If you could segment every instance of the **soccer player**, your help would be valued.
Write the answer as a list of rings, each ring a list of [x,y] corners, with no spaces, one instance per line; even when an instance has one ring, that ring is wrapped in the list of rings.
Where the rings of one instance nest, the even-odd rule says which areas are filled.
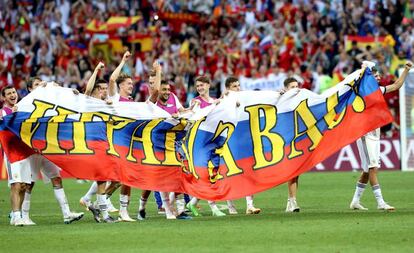
[[[35,182],[38,178],[40,171],[41,171],[43,175],[50,179],[54,190],[55,197],[59,204],[62,212],[65,224],[69,224],[82,218],[84,214],[83,212],[77,213],[71,211],[67,200],[65,192],[63,188],[62,179],[60,175],[60,168],[40,154],[36,154],[31,157],[32,161],[31,174],[31,183],[27,185],[22,206],[22,215],[23,219],[27,225],[35,225],[35,223],[31,220],[29,215],[31,200],[31,195]],[[38,77],[30,78],[26,85],[27,85],[28,92],[32,92],[34,90],[38,87],[46,84]]]
[[[105,181],[97,181],[92,184],[86,196],[83,196],[80,201],[80,203],[87,206],[87,207],[92,213],[96,222],[114,223],[115,221],[109,214],[108,205],[109,207],[109,200],[105,194],[106,190],[107,182]],[[93,97],[97,99],[106,100],[108,104],[113,102],[108,100],[107,99],[107,95],[108,85],[106,81],[101,79],[96,81],[96,78],[99,71],[104,68],[104,64],[101,62],[99,62],[89,80],[88,81],[85,91],[85,95]],[[99,210],[99,212],[96,210],[93,204],[90,200],[89,194],[93,192],[97,195],[97,203]],[[102,221],[99,214],[102,214]]]
[[[131,96],[134,86],[132,79],[133,78],[124,73],[121,73],[123,67],[127,62],[131,55],[129,51],[126,51],[123,56],[121,61],[110,77],[108,89],[108,94],[110,99],[114,102],[132,102]],[[120,202],[119,216],[118,219],[120,221],[131,222],[136,221],[130,217],[127,209],[130,201],[130,197],[131,187],[126,185],[121,185]]]
[[[299,176],[298,176],[288,181],[288,199],[286,208],[286,212],[299,212],[300,208],[297,203],[296,199],[296,195],[298,187],[298,180]],[[292,89],[299,88],[299,84],[297,80],[291,77],[284,80],[284,91],[287,91]]]
[[[149,87],[150,97],[149,101],[156,103],[158,98],[159,87],[161,82],[161,67],[158,62],[154,62],[153,66],[153,70],[150,71],[149,76]],[[148,198],[151,192],[150,190],[143,190],[139,201],[139,205],[137,217],[138,220],[145,220],[146,216],[146,206]],[[165,210],[162,206],[163,204],[161,196],[159,192],[155,191],[154,194],[156,201],[158,209],[158,214],[165,214]]]
[[[360,204],[360,199],[369,181],[377,202],[377,209],[382,210],[392,211],[396,209],[384,201],[377,176],[380,165],[380,128],[377,129],[366,134],[364,136],[357,140],[357,144],[362,164],[363,171],[356,185],[356,189],[352,200],[350,204],[350,208],[356,210],[369,210]],[[401,75],[393,84],[380,87],[383,94],[389,93],[397,90],[401,88],[413,64],[413,63],[409,61],[405,63],[405,67]],[[372,72],[378,83],[381,79],[381,76],[378,70],[374,67],[372,67]]]
[[[200,95],[196,97],[191,101],[191,105],[199,105],[201,109],[202,109],[215,103],[219,100],[213,98],[209,96],[210,83],[211,83],[209,78],[205,76],[200,76],[195,79],[195,85],[196,89],[199,94]],[[202,216],[198,211],[197,206],[199,200],[194,196],[188,204],[187,203],[187,208],[191,211],[194,216]],[[227,215],[219,209],[214,201],[207,201],[212,211],[212,215],[219,217]]]
[[[161,81],[161,67],[156,61],[154,64],[154,68],[156,71],[156,77],[154,83],[150,82],[150,96],[149,101],[154,102],[157,106],[166,111],[173,117],[179,117],[180,114],[190,111],[193,108],[186,109],[182,106],[177,97],[171,92],[171,88],[169,83],[165,81]],[[185,205],[184,199],[180,194],[180,198],[177,198],[177,213],[175,213],[172,207],[172,204],[176,198],[175,193],[171,193],[171,195],[167,192],[160,192],[161,197],[167,220],[168,219],[190,219],[191,217],[184,213]],[[145,218],[145,206],[146,200],[141,197],[138,218]],[[159,99],[154,100],[157,96]],[[141,215],[144,214],[144,217]]]
[[[239,81],[237,78],[231,76],[226,79],[225,84],[226,92],[228,91],[232,91],[236,92],[241,91],[241,89]],[[247,206],[246,210],[246,214],[258,214],[262,211],[260,210],[262,209],[254,207],[253,199],[253,195],[251,196],[246,196],[246,202]],[[229,213],[232,214],[237,214],[237,211],[234,205],[233,201],[227,201],[227,202],[229,209]]]
[[[170,84],[166,81],[161,81],[159,89],[158,100],[156,103],[156,105],[167,112],[173,117],[177,118],[181,114],[189,111],[193,108],[186,109],[182,106],[179,100],[175,94],[171,93],[171,89]],[[185,205],[184,196],[181,194],[171,193],[168,197],[168,193],[160,192],[166,213],[167,219],[172,219],[176,218],[181,219],[189,219],[192,218],[185,213]],[[175,200],[177,207],[177,211],[175,214],[171,215],[172,208],[171,207]]]
[[[19,226],[27,225],[26,224],[22,217],[22,213],[21,209],[23,200],[24,198],[26,185],[31,183],[31,162],[30,157],[18,162],[12,163],[9,162],[5,154],[4,156],[4,162],[5,162],[8,174],[8,183],[10,187],[10,196],[12,211],[11,216],[10,225]],[[1,90],[1,94],[4,104],[0,114],[0,118],[14,112],[18,97],[16,90],[13,86],[6,86]],[[12,149],[13,148],[12,152],[19,153],[23,151],[19,146],[13,145]],[[6,146],[2,145],[3,149]]]
[[[149,87],[150,89],[150,97],[148,101],[152,102],[169,113],[174,117],[178,117],[180,113],[184,113],[192,109],[185,109],[181,104],[176,96],[171,92],[171,88],[169,83],[165,81],[161,82],[161,67],[158,62],[154,62],[153,69],[155,70],[150,73]],[[165,214],[167,219],[187,219],[192,218],[184,213],[185,206],[184,199],[180,197],[177,201],[178,212],[176,215],[172,207],[172,202],[176,199],[175,193],[171,193],[171,195],[167,192],[159,192],[161,197],[162,205],[165,210]],[[138,219],[141,220],[145,219],[146,212],[145,211],[145,206],[150,193],[150,190],[144,190],[142,193],[139,206]]]

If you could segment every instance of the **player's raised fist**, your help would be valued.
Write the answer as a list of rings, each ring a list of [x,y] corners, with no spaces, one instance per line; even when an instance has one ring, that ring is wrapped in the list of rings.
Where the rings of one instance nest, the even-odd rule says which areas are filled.
[[[97,66],[97,69],[103,69],[105,66],[103,62],[99,62]]]
[[[154,70],[158,72],[159,71],[161,71],[161,66],[159,62],[158,61],[154,61],[153,66]]]
[[[405,65],[405,67],[409,69],[412,68],[413,64],[411,61],[407,61]]]
[[[125,61],[127,61],[131,55],[132,54],[128,51],[126,51],[123,56],[122,60]]]

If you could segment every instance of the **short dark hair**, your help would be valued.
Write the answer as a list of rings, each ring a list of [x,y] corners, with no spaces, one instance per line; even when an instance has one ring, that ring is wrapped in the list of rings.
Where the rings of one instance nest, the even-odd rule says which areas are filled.
[[[119,88],[119,84],[123,82],[127,79],[129,79],[127,78],[131,79],[133,78],[129,75],[125,73],[121,73],[116,80],[117,85]]]
[[[291,77],[287,78],[284,80],[284,87],[287,88],[290,83],[294,82],[298,82],[295,78]]]
[[[103,79],[99,79],[97,80],[96,80],[94,85],[93,90],[100,88],[100,85],[98,84],[105,83],[106,85],[107,81]]]
[[[7,86],[3,88],[2,87],[1,94],[4,98],[6,91],[6,90],[10,89],[14,89],[16,88],[12,85],[9,85]]]
[[[230,88],[230,85],[235,82],[238,82],[238,79],[236,77],[232,76],[231,76],[227,78],[225,82],[225,86],[226,88]]]
[[[161,85],[170,85],[170,82],[167,80],[161,80],[160,86]]]
[[[379,73],[379,71],[376,67],[372,67],[371,69],[371,73],[374,74]]]
[[[96,80],[95,84],[103,83],[107,83],[105,84],[109,83],[105,80],[103,79],[99,79],[97,80]]]
[[[206,76],[198,76],[195,80],[195,82],[199,82],[206,83],[210,84],[211,83],[210,79]]]
[[[29,87],[31,90],[33,87],[33,83],[36,81],[42,81],[42,79],[40,77],[36,76],[32,77],[30,77],[27,82],[26,85],[27,90],[29,91]]]

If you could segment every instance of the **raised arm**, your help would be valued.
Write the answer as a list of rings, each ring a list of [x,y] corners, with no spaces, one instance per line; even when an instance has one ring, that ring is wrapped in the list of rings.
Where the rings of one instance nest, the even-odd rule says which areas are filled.
[[[123,67],[131,55],[129,51],[126,51],[124,54],[120,63],[114,71],[110,77],[108,91],[110,97],[115,95],[117,92],[117,90],[116,81],[120,74]]]
[[[405,65],[405,67],[402,73],[398,79],[392,84],[385,87],[385,93],[389,93],[397,90],[401,88],[409,72],[409,71],[413,65],[414,64],[410,61],[407,61]]]
[[[161,66],[158,61],[156,61],[153,63],[153,67],[156,72],[155,80],[153,85],[150,84],[149,87],[150,96],[149,99],[151,102],[156,103],[158,98],[159,88],[160,90],[161,78],[161,73],[162,71]]]
[[[96,80],[97,75],[99,71],[99,70],[104,68],[104,64],[101,62],[99,62],[91,76],[88,81],[85,91],[85,95],[90,96],[91,96]]]

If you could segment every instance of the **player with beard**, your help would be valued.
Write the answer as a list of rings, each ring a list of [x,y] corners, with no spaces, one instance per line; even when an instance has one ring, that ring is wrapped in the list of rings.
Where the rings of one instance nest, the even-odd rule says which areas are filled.
[[[158,99],[156,103],[157,106],[169,113],[172,117],[177,118],[183,113],[191,111],[192,107],[187,109],[184,108],[179,101],[176,95],[171,92],[171,88],[170,84],[166,81],[161,81],[158,94]],[[163,203],[166,213],[167,219],[176,219],[174,218],[183,219],[190,219],[192,218],[185,213],[185,205],[184,198],[183,194],[179,193],[171,193],[168,197],[168,193],[164,192],[160,192]],[[175,200],[177,204],[177,212],[174,215],[172,205]]]

